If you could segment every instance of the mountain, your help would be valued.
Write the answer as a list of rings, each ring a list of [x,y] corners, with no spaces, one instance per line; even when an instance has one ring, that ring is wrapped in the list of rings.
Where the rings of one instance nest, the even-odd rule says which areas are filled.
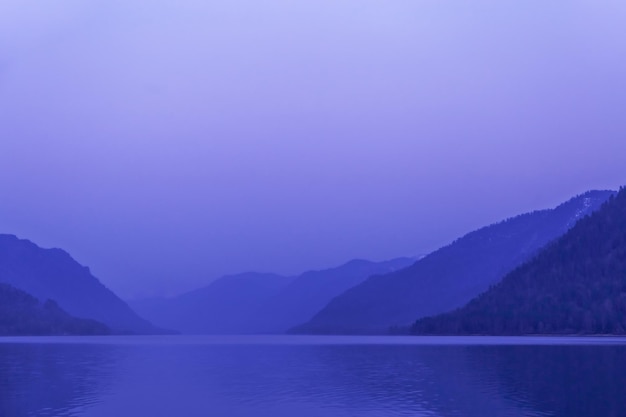
[[[542,210],[517,216],[470,233],[425,257],[409,267],[390,274],[374,276],[336,297],[307,323],[292,329],[292,333],[376,333],[387,332],[395,326],[408,326],[418,318],[441,313],[460,307],[498,281],[507,273],[530,258],[541,248],[554,239],[562,235],[580,219],[595,210],[615,192],[609,191],[591,191],[574,198],[553,209]]]
[[[54,300],[70,315],[86,319],[92,319],[104,323],[117,333],[158,333],[162,332],[140,317],[124,302],[92,275],[89,269],[79,264],[67,253],[60,249],[44,249],[27,240],[19,239],[12,235],[0,234],[0,282],[9,284],[43,300]]]
[[[105,325],[94,320],[75,318],[63,311],[52,299],[42,303],[36,298],[25,292],[7,284],[0,283],[0,336],[13,335],[103,335],[110,334],[110,329]]]
[[[626,334],[626,189],[622,188],[618,194],[607,201],[600,210],[581,220],[566,234],[547,247],[531,260],[511,272],[498,283],[462,308],[450,313],[418,320],[411,329],[416,334],[488,334],[505,335],[554,333],[569,334]]]
[[[287,278],[276,275],[250,273],[224,277],[203,288],[172,298],[151,299],[132,301],[131,304],[135,310],[158,325],[176,329],[186,333],[283,333],[291,327],[308,319],[337,295],[349,288],[358,284],[373,274],[390,272],[409,265],[416,260],[409,258],[400,258],[383,262],[374,262],[363,260],[354,260],[335,268],[306,272],[294,278]]]
[[[140,313],[158,325],[175,329],[184,333],[193,334],[226,334],[249,333],[254,332],[250,321],[254,311],[276,294],[290,282],[290,278],[272,274],[250,272],[241,274],[225,276],[214,281],[207,286],[181,295],[173,298],[163,298],[140,300],[131,302],[134,308]]]
[[[352,287],[359,284],[372,275],[388,273],[408,266],[415,262],[415,258],[399,258],[382,262],[375,262],[364,260],[353,260],[339,267],[316,271],[305,272],[295,279],[256,311],[251,319],[255,326],[256,333],[284,333],[290,328],[309,319],[326,305],[331,299]]]

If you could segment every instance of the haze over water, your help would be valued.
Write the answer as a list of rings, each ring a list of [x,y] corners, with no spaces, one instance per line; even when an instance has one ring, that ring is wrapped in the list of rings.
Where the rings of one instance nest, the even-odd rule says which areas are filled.
[[[184,337],[41,338],[9,338],[0,342],[0,416],[56,416],[91,417],[120,416],[188,417],[223,416],[243,417],[274,416],[380,417],[405,416],[625,416],[626,340],[621,338],[493,338],[311,337],[277,336],[244,337]]]

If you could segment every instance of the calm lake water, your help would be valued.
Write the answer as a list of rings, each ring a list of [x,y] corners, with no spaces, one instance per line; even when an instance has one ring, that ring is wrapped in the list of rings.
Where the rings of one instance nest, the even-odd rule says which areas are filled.
[[[330,417],[443,416],[626,416],[626,338],[547,338],[397,337],[332,337],[264,336],[254,337],[168,336],[164,337],[112,337],[0,338],[0,416],[177,417],[291,417],[326,416]]]

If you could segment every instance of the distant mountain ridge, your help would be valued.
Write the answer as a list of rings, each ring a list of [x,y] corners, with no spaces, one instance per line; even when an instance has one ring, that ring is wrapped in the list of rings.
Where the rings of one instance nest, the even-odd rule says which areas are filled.
[[[263,333],[283,333],[292,327],[309,319],[326,305],[333,298],[352,287],[359,284],[372,275],[388,273],[404,268],[415,262],[416,258],[398,258],[380,262],[357,259],[348,262],[338,267],[322,270],[305,272],[296,278],[256,311],[252,319],[257,331]]]
[[[425,257],[409,267],[390,274],[374,276],[336,297],[309,321],[292,329],[292,333],[384,333],[394,326],[408,327],[418,318],[448,311],[461,306],[497,282],[507,273],[531,257],[546,244],[562,235],[580,219],[594,211],[615,192],[611,191],[590,191],[571,199],[555,208],[520,215],[470,233]]]
[[[230,334],[237,333],[284,333],[288,328],[309,318],[335,296],[348,288],[361,282],[373,274],[393,271],[411,264],[416,259],[408,258],[400,258],[383,262],[374,262],[363,260],[354,260],[335,268],[306,272],[296,277],[284,277],[272,274],[249,273],[223,277],[204,287],[173,298],[148,299],[131,301],[133,308],[156,324],[188,333]]]
[[[117,333],[158,333],[162,331],[140,317],[124,302],[92,275],[87,267],[80,265],[66,252],[60,249],[44,249],[25,239],[18,239],[15,235],[0,234],[0,282],[9,284],[28,293],[41,300],[53,300],[59,304],[61,308],[71,315],[80,318],[96,320],[105,324]]]
[[[626,334],[626,189],[622,188],[616,196],[611,198],[596,212],[580,221],[562,237],[549,245],[530,261],[520,266],[506,276],[503,280],[456,311],[418,320],[412,327],[412,332],[418,334],[484,334],[505,335],[558,333],[567,334]]]
[[[4,336],[19,335],[106,335],[111,333],[110,329],[105,325],[94,320],[74,318],[61,309],[54,301],[48,300],[43,303],[31,295],[8,284],[0,283],[0,335]]]
[[[131,305],[140,313],[158,325],[174,329],[189,334],[228,334],[249,333],[253,330],[250,323],[251,317],[251,312],[257,309],[272,296],[289,283],[291,279],[276,274],[248,272],[240,274],[224,276],[214,281],[207,286],[172,298],[160,298],[131,301]]]

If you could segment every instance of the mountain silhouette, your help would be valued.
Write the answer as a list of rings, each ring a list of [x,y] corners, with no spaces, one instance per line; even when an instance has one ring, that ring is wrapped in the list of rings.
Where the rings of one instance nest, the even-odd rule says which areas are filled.
[[[96,320],[107,325],[116,333],[161,333],[162,331],[140,317],[123,301],[91,274],[90,269],[79,264],[66,252],[60,249],[43,249],[29,240],[19,239],[15,235],[0,234],[0,282],[7,283],[28,293],[41,300],[53,300],[65,311],[75,317]]]
[[[461,306],[496,283],[510,271],[530,258],[551,241],[561,236],[580,219],[594,211],[615,192],[609,191],[590,191],[566,202],[553,209],[535,211],[517,216],[472,232],[423,258],[410,267],[388,274],[374,276],[336,297],[309,321],[292,329],[292,333],[385,333],[395,326],[408,327],[418,318],[448,311]]]
[[[413,333],[428,334],[494,334],[498,335],[537,334],[626,334],[626,189],[622,189],[615,197],[611,197],[598,211],[580,221],[562,237],[549,245],[530,261],[520,266],[504,277],[502,281],[454,312],[418,320],[412,328]]]

